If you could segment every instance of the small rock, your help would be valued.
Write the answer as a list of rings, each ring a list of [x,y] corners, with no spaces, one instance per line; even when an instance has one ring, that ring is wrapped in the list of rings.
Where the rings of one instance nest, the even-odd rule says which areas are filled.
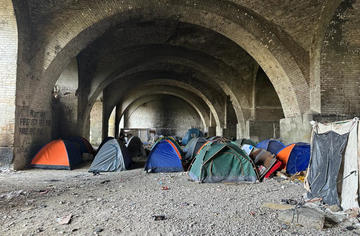
[[[96,228],[95,231],[95,233],[99,233],[103,231],[103,229],[101,228]]]
[[[286,230],[286,228],[287,230],[290,226],[286,224],[282,224],[281,227],[281,228]]]
[[[72,214],[68,214],[70,215],[61,218],[57,218],[57,222],[62,225],[66,225],[70,223],[72,218]]]
[[[155,221],[161,221],[166,219],[165,215],[154,215],[153,217]]]
[[[351,231],[357,228],[354,227],[352,226],[347,226],[346,229],[347,230]]]
[[[329,210],[333,212],[337,212],[341,211],[341,208],[337,205],[332,205],[328,207]]]

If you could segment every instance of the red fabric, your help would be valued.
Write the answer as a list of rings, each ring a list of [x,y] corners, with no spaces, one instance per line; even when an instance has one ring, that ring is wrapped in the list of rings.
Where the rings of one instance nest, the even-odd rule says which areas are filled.
[[[268,179],[271,175],[281,167],[282,163],[281,161],[277,161],[273,166],[266,174],[264,178]]]

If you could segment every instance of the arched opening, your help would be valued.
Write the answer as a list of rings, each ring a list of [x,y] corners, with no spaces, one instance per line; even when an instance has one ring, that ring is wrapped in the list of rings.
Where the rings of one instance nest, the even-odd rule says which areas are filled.
[[[197,111],[185,101],[177,97],[170,95],[154,95],[156,96],[144,97],[139,99],[132,103],[124,112],[122,118],[124,125],[122,128],[139,132],[136,133],[145,133],[150,135],[146,137],[142,137],[146,142],[151,141],[150,131],[155,131],[155,134],[159,135],[183,137],[189,127],[192,128],[199,128],[200,130],[204,130],[204,125]]]
[[[254,102],[254,119],[249,122],[250,128],[251,139],[257,142],[269,138],[280,139],[280,119],[284,119],[284,115],[279,98],[269,79],[261,68],[259,68],[254,84],[253,96]]]

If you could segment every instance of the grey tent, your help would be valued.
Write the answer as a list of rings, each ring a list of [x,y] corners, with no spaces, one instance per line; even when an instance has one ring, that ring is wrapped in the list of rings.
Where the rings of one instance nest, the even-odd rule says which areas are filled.
[[[194,158],[198,152],[199,150],[207,141],[206,139],[202,137],[197,137],[199,138],[192,138],[185,147],[183,151],[184,151],[185,155],[183,159],[184,160],[190,160]]]
[[[130,168],[131,163],[131,159],[128,153],[124,144],[120,144],[116,139],[111,139],[105,142],[96,155],[95,158],[90,167],[89,172],[107,172],[122,171]]]

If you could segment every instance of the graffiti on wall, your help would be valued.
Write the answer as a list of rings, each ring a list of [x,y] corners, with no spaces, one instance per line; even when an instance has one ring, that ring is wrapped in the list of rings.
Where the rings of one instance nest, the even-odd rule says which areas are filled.
[[[46,129],[51,127],[51,119],[48,118],[47,112],[43,111],[35,111],[31,109],[27,111],[29,112],[23,112],[22,116],[19,119],[19,130],[20,134],[27,135],[43,135]]]

